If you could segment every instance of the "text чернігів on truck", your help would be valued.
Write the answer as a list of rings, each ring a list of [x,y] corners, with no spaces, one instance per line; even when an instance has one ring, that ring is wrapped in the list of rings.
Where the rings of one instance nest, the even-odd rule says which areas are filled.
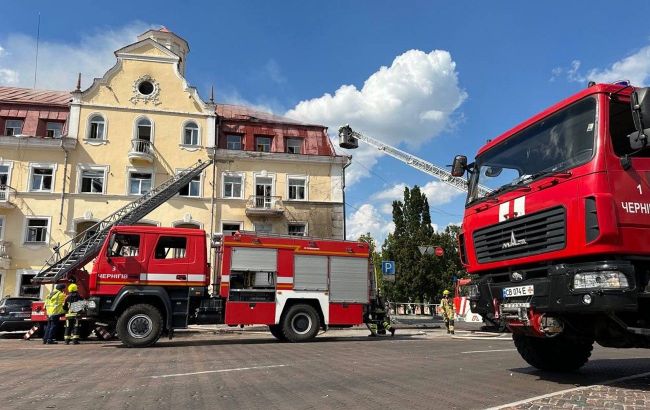
[[[456,177],[468,172],[468,194],[461,234],[459,238],[462,262],[469,273],[476,276],[470,292],[472,310],[495,322],[505,322],[512,331],[517,350],[530,365],[546,370],[571,370],[582,366],[589,359],[594,341],[605,347],[650,347],[650,292],[648,288],[650,261],[650,150],[647,137],[650,133],[650,91],[646,88],[635,88],[626,83],[595,84],[544,111],[488,143],[480,149],[473,163],[468,164],[465,156],[455,156],[452,172]],[[479,184],[493,189],[488,193],[478,191]]]

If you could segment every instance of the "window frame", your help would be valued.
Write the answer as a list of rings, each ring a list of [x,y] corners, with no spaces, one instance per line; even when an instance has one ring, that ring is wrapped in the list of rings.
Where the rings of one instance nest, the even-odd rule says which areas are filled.
[[[307,237],[308,235],[308,224],[307,222],[293,221],[294,222],[289,222],[287,225],[287,234],[291,236],[302,237]],[[289,232],[291,226],[300,226],[304,227],[303,234],[304,235],[295,235]]]
[[[46,131],[45,136],[46,138],[61,139],[63,135],[63,131],[65,123],[64,122],[56,121],[46,121]],[[50,128],[49,128],[51,124],[55,124],[60,126],[59,133],[58,137],[57,135],[56,137],[56,132],[54,132],[54,134],[51,138],[48,134],[50,130]]]
[[[154,144],[155,134],[155,123],[152,119],[145,115],[142,115],[135,118],[133,125],[133,129],[132,140],[140,140],[139,135],[139,121],[145,120],[149,121],[150,125],[150,136],[149,140],[151,144]]]
[[[56,179],[57,163],[29,163],[29,176],[27,182],[28,186],[27,188],[27,192],[38,193],[51,193],[55,192]],[[35,169],[52,169],[52,177],[51,186],[49,190],[37,189],[33,189],[32,183]],[[42,179],[41,181],[41,187],[42,185]]]
[[[238,225],[239,227],[237,231],[239,231],[243,230],[244,223],[241,221],[222,220],[220,221],[220,225],[221,231],[220,229],[221,234],[225,236],[226,234],[224,231],[224,225],[228,224],[229,225]]]
[[[86,135],[84,141],[91,142],[100,143],[98,142],[104,143],[108,140],[107,135],[108,125],[108,121],[106,117],[100,113],[94,112],[89,115],[87,121],[86,131]],[[102,138],[91,138],[92,132],[92,126],[94,122],[93,119],[96,117],[101,117],[103,125]]]
[[[4,239],[6,228],[6,216],[4,215],[0,215],[0,242],[4,241]]]
[[[272,152],[273,140],[273,136],[265,135],[255,135],[255,152],[263,152],[268,153]],[[258,141],[261,139],[268,139],[269,141],[269,145],[268,143],[269,150],[267,151],[262,150],[258,150]]]
[[[291,154],[298,155],[302,155],[304,150],[304,138],[296,137],[285,137],[285,152]],[[298,141],[299,145],[299,152],[290,152],[289,149],[289,142],[292,141]]]
[[[21,287],[22,277],[26,275],[32,276],[36,276],[38,273],[38,271],[29,269],[16,269],[15,288],[15,294],[21,296]],[[41,285],[38,294],[38,299],[43,299],[43,291],[45,288]],[[1,281],[4,282],[4,276]]]
[[[23,118],[7,118],[6,120],[5,118],[4,129],[4,135],[7,136],[11,136],[22,135],[23,128],[24,128],[25,119]],[[8,124],[11,121],[19,121],[21,125],[18,133],[12,132],[12,134],[10,134],[6,131],[10,128]],[[15,127],[11,127],[12,131]]]
[[[77,166],[77,193],[80,194],[101,195],[105,195],[107,190],[107,182],[109,167],[108,165],[91,165],[81,164]],[[104,175],[103,174],[102,192],[82,192],[83,180],[83,173],[86,171],[102,171]]]
[[[13,165],[13,161],[4,161],[0,160],[0,166],[7,166],[8,168],[7,173],[7,177],[6,186],[11,186],[11,182]]]
[[[303,202],[309,201],[309,175],[287,175],[286,180],[286,190],[285,195],[288,201],[292,201]],[[304,185],[305,195],[304,199],[297,199],[290,198],[290,179],[298,179],[304,181]]]
[[[153,251],[153,255],[152,260],[159,261],[156,263],[183,260],[187,260],[189,257],[188,253],[189,245],[188,237],[180,235],[159,235],[156,241]],[[172,258],[164,257],[162,258],[158,257],[158,248],[162,240],[166,240],[169,239],[181,239],[184,243],[184,248],[173,248],[169,247],[167,251],[174,249],[184,249],[183,256],[179,257],[170,257]],[[164,255],[167,256],[167,254]]]
[[[184,198],[203,198],[203,188],[204,174],[203,172],[198,175],[199,179],[199,183],[198,194],[197,196],[187,195],[183,195],[181,194],[181,190],[179,190],[177,195],[176,196]],[[185,170],[185,169],[181,168],[177,168],[175,171],[176,175]],[[190,191],[189,186],[193,181],[191,181],[188,185],[188,195]]]
[[[272,234],[273,232],[273,225],[272,223],[262,222],[254,222],[253,225],[253,229],[256,234],[260,233],[263,234]],[[269,226],[270,228],[270,230],[268,232],[264,231],[258,232],[257,227],[258,225],[265,226]]]
[[[225,134],[226,140],[226,149],[231,150],[240,150],[238,151],[244,150],[244,136],[240,134],[228,133],[230,134]],[[239,139],[239,148],[230,148],[229,146],[230,142],[228,140],[229,137],[238,137]]]
[[[193,119],[189,119],[184,122],[181,127],[181,139],[180,144],[182,147],[197,148],[201,147],[201,129],[200,125],[197,121]],[[187,129],[188,129],[190,125],[194,125],[196,132],[196,140],[197,140],[196,144],[186,143],[185,138],[185,133]]]
[[[27,246],[45,246],[49,244],[51,236],[51,216],[26,216],[24,222],[23,235],[23,239],[22,243]],[[43,220],[47,221],[45,228],[44,241],[28,241],[28,236],[29,222],[35,220]]]
[[[221,199],[245,199],[246,195],[245,194],[245,173],[241,172],[222,172],[221,185]],[[241,188],[239,197],[231,196],[226,196],[225,194],[226,190],[226,186],[225,179],[226,176],[233,177],[241,177]]]
[[[141,196],[147,193],[139,193],[137,194],[131,193],[130,186],[131,188],[131,175],[135,173],[144,174],[151,174],[151,183],[150,190],[154,189],[155,185],[155,174],[153,170],[149,169],[140,169],[130,168],[127,170],[126,187],[126,196]],[[140,186],[141,189],[141,183]]]

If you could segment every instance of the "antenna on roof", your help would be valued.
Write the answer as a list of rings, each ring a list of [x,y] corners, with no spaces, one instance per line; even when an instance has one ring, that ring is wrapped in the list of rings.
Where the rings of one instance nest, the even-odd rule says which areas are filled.
[[[37,76],[38,60],[39,43],[40,35],[40,12],[38,12],[37,34],[36,41],[36,48],[35,65],[34,78],[33,89],[37,88],[36,87]]]
[[[81,72],[79,72],[75,91],[79,92],[80,90],[81,92]]]
[[[214,87],[212,84],[211,88],[210,103],[214,104]]]

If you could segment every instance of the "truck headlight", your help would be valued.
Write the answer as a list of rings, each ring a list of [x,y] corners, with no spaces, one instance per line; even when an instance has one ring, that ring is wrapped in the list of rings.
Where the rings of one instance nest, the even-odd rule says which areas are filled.
[[[624,289],[629,287],[628,279],[622,272],[614,271],[603,271],[599,272],[588,272],[575,274],[573,284],[574,289]]]

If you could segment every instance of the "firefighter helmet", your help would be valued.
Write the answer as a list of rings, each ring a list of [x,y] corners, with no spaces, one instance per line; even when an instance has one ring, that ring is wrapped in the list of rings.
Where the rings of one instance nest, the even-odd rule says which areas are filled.
[[[61,283],[60,283],[55,286],[55,287],[57,290],[62,291],[65,289],[65,284]]]
[[[77,285],[73,283],[68,286],[68,292],[76,292],[78,289]]]
[[[444,290],[443,292],[443,296],[446,296],[450,294],[449,290]]]

